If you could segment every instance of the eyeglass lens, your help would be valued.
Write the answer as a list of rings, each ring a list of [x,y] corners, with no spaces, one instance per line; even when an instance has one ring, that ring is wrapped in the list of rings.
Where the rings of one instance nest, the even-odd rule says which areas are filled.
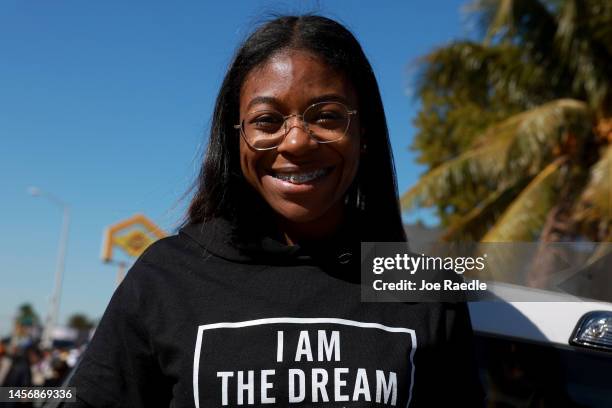
[[[323,143],[339,140],[345,135],[349,125],[350,115],[347,107],[340,103],[332,102],[323,102],[309,106],[302,116],[304,120],[301,124],[306,132],[317,141]],[[243,123],[243,131],[247,142],[254,148],[269,148],[279,146],[291,126],[294,114],[286,118],[279,112],[271,110],[254,111],[246,117]]]

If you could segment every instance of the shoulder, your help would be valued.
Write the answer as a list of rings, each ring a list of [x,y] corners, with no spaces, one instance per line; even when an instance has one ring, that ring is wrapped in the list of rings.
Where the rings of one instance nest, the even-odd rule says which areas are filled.
[[[121,286],[126,286],[126,290],[139,292],[146,289],[168,284],[178,276],[183,271],[193,269],[197,263],[201,261],[203,257],[203,253],[200,247],[191,240],[182,234],[178,234],[162,238],[151,244],[138,258],[131,267],[124,280]]]
[[[194,245],[193,241],[181,234],[176,234],[159,239],[152,243],[141,255],[136,262],[153,264],[168,261],[171,257],[176,256],[181,257],[195,255],[197,254],[197,245]]]
[[[172,269],[190,264],[196,260],[202,258],[203,254],[202,248],[185,234],[179,233],[159,239],[151,244],[139,257],[135,262],[134,267],[142,267],[168,269]]]

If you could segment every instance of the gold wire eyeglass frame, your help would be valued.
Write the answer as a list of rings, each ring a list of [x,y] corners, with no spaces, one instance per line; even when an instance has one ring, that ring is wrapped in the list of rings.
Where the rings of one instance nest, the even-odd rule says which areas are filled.
[[[344,138],[348,132],[351,122],[351,116],[357,115],[357,110],[351,110],[343,103],[335,101],[331,101],[327,102],[323,101],[312,104],[307,107],[302,114],[295,114],[284,116],[282,116],[283,120],[281,127],[284,131],[284,134],[279,138],[279,142],[274,146],[261,148],[253,146],[248,140],[244,128],[244,118],[240,124],[232,126],[236,129],[239,130],[242,137],[247,144],[252,148],[259,151],[271,150],[277,148],[284,140],[291,128],[287,126],[287,121],[289,118],[296,117],[301,120],[302,127],[310,137],[318,143],[323,144],[336,142]],[[348,120],[346,128],[341,136],[333,140],[321,140],[313,137],[314,133],[309,127],[309,125],[305,122],[304,117],[307,112],[314,107],[327,104],[334,104],[342,106],[347,111]],[[265,110],[260,111],[250,112],[252,113],[261,112],[265,112]]]

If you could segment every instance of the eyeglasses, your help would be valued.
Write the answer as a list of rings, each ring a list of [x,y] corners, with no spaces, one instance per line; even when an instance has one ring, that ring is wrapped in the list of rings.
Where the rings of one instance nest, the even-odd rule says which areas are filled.
[[[342,139],[346,134],[350,125],[351,116],[356,115],[357,110],[351,110],[345,105],[339,102],[319,102],[309,106],[302,115],[296,114],[284,116],[279,112],[272,110],[259,110],[247,114],[240,124],[234,125],[234,129],[239,129],[243,138],[249,146],[256,150],[270,150],[279,146],[292,127],[288,123],[290,118],[295,117],[301,120],[303,130],[314,140],[319,143],[331,143]]]

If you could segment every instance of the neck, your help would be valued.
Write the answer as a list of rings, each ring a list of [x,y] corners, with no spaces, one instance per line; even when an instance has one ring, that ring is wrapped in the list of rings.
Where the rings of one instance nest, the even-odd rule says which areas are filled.
[[[341,202],[328,210],[324,215],[314,220],[303,222],[292,222],[286,219],[277,219],[277,225],[280,233],[288,245],[295,245],[301,243],[323,239],[332,235],[339,227],[344,220],[344,204]]]

